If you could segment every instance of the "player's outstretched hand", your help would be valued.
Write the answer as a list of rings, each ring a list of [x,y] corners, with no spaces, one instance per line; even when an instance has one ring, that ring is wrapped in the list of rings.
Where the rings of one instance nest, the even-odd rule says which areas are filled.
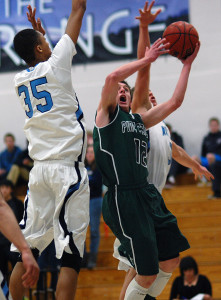
[[[208,169],[204,167],[199,164],[198,167],[194,168],[192,168],[192,170],[195,176],[195,180],[199,179],[198,178],[198,177],[202,179],[203,176],[205,176],[207,180],[211,181],[209,180],[214,179],[214,176],[207,170]]]
[[[36,13],[36,9],[35,7],[32,11],[32,9],[31,5],[28,5],[27,7],[29,12],[25,13],[27,14],[28,21],[32,24],[33,29],[38,31],[42,33],[44,35],[45,35],[45,31],[43,27],[42,26],[40,18],[39,17],[36,21],[35,15]]]
[[[200,47],[200,40],[196,45],[194,52],[184,60],[181,60],[183,64],[189,64],[191,65],[195,59],[199,51]]]
[[[151,10],[155,2],[156,1],[152,1],[150,5],[148,7],[148,1],[146,1],[143,10],[139,9],[140,16],[135,17],[136,19],[140,21],[140,26],[142,27],[146,27],[150,24],[153,23],[156,18],[161,11],[161,9],[159,9],[153,14],[152,15]]]
[[[170,43],[165,43],[166,41],[165,37],[164,39],[159,38],[159,39],[154,42],[154,43],[150,48],[146,47],[145,57],[147,57],[152,61],[150,62],[154,62],[160,55],[164,54],[169,53],[168,46],[169,48]]]
[[[23,251],[22,252],[22,257],[23,265],[26,271],[24,275],[22,277],[22,281],[25,288],[29,288],[33,286],[37,283],[39,276],[39,268],[37,263],[35,259],[32,254],[31,250],[28,248]]]

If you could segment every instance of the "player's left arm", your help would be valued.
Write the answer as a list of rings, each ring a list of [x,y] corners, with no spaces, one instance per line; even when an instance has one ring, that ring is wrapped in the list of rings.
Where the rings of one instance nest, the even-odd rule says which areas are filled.
[[[149,128],[155,125],[161,121],[162,121],[182,105],[186,91],[192,64],[196,57],[198,53],[200,47],[200,43],[198,43],[192,55],[188,57],[185,61],[181,61],[183,62],[183,67],[182,69],[178,80],[174,91],[172,97],[167,101],[158,105],[143,113],[140,113],[141,116],[144,124],[146,128]]]
[[[179,146],[174,142],[172,140],[172,158],[182,165],[186,167],[191,168],[195,176],[195,180],[197,180],[198,177],[202,178],[204,176],[209,180],[214,179],[214,177],[206,168],[201,165],[195,160],[191,158],[183,148]]]
[[[131,108],[133,113],[139,113],[147,110],[151,108],[151,105],[148,98],[149,89],[150,73],[150,63],[149,65],[138,71],[136,80],[135,87],[132,104]],[[159,8],[153,15],[151,10],[155,2],[156,1],[152,1],[148,7],[148,1],[146,1],[143,10],[139,9],[140,16],[135,18],[140,21],[139,28],[139,35],[137,51],[137,59],[144,57],[146,47],[150,47],[150,40],[148,26],[155,20],[157,16],[161,11]]]

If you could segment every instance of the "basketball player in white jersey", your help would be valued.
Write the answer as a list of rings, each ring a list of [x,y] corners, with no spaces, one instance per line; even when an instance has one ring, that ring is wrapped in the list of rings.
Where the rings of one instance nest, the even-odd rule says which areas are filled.
[[[86,0],[72,0],[72,7],[65,33],[61,38],[52,52],[42,33],[33,29],[25,29],[16,34],[14,41],[14,49],[27,64],[28,68],[15,76],[15,89],[26,115],[24,130],[29,144],[29,155],[34,161],[34,166],[30,173],[29,190],[25,202],[25,210],[24,217],[20,224],[25,237],[36,256],[42,252],[54,238],[56,251],[56,257],[61,259],[61,269],[56,291],[56,300],[73,300],[75,295],[78,275],[83,254],[87,228],[89,221],[89,193],[87,171],[84,166],[84,162],[86,147],[86,133],[84,117],[72,84],[71,71],[73,57],[76,53],[75,46],[79,35],[83,17],[86,9]],[[10,291],[14,300],[21,300],[24,293],[21,283],[21,276],[24,272],[23,262],[18,262],[13,271],[10,282]],[[29,5],[29,14],[33,16],[32,10]]]
[[[0,230],[5,236],[9,240],[14,243],[21,253],[24,264],[25,269],[25,273],[22,277],[22,282],[24,286],[28,288],[36,283],[38,279],[39,273],[39,268],[34,258],[30,249],[21,232],[14,214],[4,199],[0,191]],[[6,281],[0,271],[0,300],[12,299],[9,293]]]
[[[175,149],[173,158],[177,158],[180,162],[193,169],[195,176],[200,176],[204,175],[208,178],[212,177],[212,174],[208,172],[205,168],[194,162],[186,153],[183,149],[171,142],[168,130],[163,122],[162,122],[149,129],[150,141],[150,152],[148,156],[148,172],[149,170],[148,182],[154,184],[160,193],[165,183],[171,161],[171,152],[172,148]],[[119,265],[119,269],[127,271],[127,272],[120,296],[120,300],[124,299],[129,300],[153,299],[161,293],[171,276],[173,271],[179,265],[179,252],[177,257],[168,257],[168,259],[163,261],[159,261],[159,272],[151,284],[151,278],[146,296],[141,293],[139,285],[136,281],[136,272],[127,259],[119,255],[118,248],[120,244],[117,239],[114,246],[115,250],[113,255],[120,260]],[[132,112],[144,112],[152,107],[151,103],[148,98],[150,70],[149,65],[138,72],[132,105]],[[139,9],[140,13],[140,32],[138,46],[138,59],[144,56],[144,50],[146,46],[150,47],[150,43],[148,29],[148,25],[154,21],[159,12],[151,15],[151,9],[154,3],[153,0],[148,8],[148,2],[146,2],[143,11]],[[153,96],[150,92],[150,99],[155,100]]]

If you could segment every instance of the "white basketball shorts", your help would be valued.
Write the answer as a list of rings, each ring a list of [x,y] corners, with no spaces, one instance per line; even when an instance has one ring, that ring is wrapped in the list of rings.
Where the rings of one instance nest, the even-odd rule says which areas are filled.
[[[75,162],[71,163],[62,161],[36,161],[31,171],[29,179],[29,189],[24,203],[25,209],[23,219],[19,224],[27,241],[31,248],[37,248],[41,253],[50,243],[54,238],[56,251],[56,257],[61,258],[64,250],[68,253],[80,254],[83,258],[85,238],[86,240],[86,233],[89,222],[89,188],[87,172],[83,163]],[[17,250],[12,244],[12,252]]]

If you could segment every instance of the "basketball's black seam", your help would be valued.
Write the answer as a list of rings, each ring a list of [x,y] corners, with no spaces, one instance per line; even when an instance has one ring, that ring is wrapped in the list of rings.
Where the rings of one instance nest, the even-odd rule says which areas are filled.
[[[198,36],[193,34],[185,33],[173,33],[169,34],[163,35],[164,38],[171,35],[177,35],[175,34],[182,35],[183,34],[191,36],[198,38]]]
[[[179,34],[179,36],[177,40],[171,45],[170,45],[169,49],[170,49],[179,41],[181,33],[180,29],[177,25],[173,25],[173,27],[177,28],[179,32],[180,33],[175,33],[178,34]],[[173,35],[174,34],[169,34],[165,36],[164,37],[164,38],[169,35]]]
[[[182,50],[180,57],[181,59],[183,57],[184,47],[185,47],[186,35],[184,35],[184,38]],[[185,22],[183,22],[184,28],[184,32],[186,32]]]

